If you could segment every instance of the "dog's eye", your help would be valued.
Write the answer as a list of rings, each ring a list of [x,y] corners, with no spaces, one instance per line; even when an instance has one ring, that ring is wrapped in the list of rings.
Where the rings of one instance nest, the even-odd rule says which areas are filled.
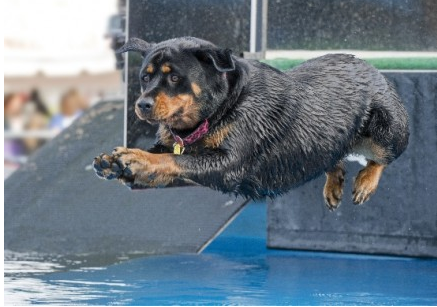
[[[147,83],[148,81],[149,83],[150,77],[149,75],[145,75],[143,76],[142,77],[142,81]]]
[[[180,77],[174,74],[171,74],[170,77],[170,81],[174,83],[176,83],[180,81]]]

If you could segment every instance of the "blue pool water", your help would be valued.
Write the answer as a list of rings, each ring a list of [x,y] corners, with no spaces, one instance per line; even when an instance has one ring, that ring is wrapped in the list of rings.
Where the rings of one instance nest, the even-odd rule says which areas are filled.
[[[36,254],[34,260],[21,260],[14,254],[7,255],[5,263],[5,301],[6,305],[19,304],[94,305],[437,305],[437,260],[379,256],[314,252],[271,250],[266,248],[266,209],[264,204],[251,203],[235,220],[203,253],[198,255],[189,254],[145,257],[123,261],[117,264],[101,267],[87,267],[85,263],[59,264],[59,259],[40,260]]]

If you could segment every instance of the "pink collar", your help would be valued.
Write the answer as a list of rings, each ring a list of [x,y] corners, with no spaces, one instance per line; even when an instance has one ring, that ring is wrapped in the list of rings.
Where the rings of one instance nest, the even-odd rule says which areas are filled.
[[[174,148],[174,153],[177,154],[182,154],[184,150],[185,146],[190,145],[194,143],[200,139],[206,134],[208,133],[209,129],[209,123],[207,119],[201,123],[191,134],[184,138],[183,139],[179,136],[174,133],[171,128],[169,129],[172,135],[175,142],[173,146]]]

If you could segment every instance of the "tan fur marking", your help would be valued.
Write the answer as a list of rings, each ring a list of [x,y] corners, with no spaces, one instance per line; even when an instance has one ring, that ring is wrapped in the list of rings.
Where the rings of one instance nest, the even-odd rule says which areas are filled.
[[[151,172],[156,172],[159,174],[157,175],[177,176],[181,174],[181,170],[179,166],[175,163],[174,155],[165,153],[163,154],[154,154],[148,153],[147,158],[148,158],[149,168],[153,171]]]
[[[147,153],[147,165],[145,173],[140,173],[136,179],[145,183],[150,186],[163,186],[167,185],[173,181],[177,177],[181,174],[181,169],[175,162],[173,154],[153,154]],[[151,174],[157,176],[150,180]]]
[[[380,178],[385,167],[386,166],[373,161],[369,161],[366,167],[361,170],[355,180],[354,186],[353,197],[353,201],[357,204],[361,204],[368,200],[371,195],[376,191]]]
[[[154,68],[152,64],[148,64],[146,68],[146,72],[150,74],[152,74],[154,72]]]
[[[167,73],[171,72],[171,69],[168,63],[166,63],[162,65],[161,70],[163,73]]]
[[[118,157],[131,171],[135,179],[135,184],[150,186],[164,186],[170,183],[182,173],[181,168],[176,163],[173,154],[153,154],[139,149],[119,148],[117,150]]]
[[[176,129],[189,129],[195,127],[199,122],[199,107],[194,101],[194,97],[189,94],[180,94],[176,96],[169,96],[162,92],[155,97],[155,102],[153,112],[154,118],[159,121],[164,121],[172,127]]]
[[[192,81],[191,85],[193,93],[197,96],[199,96],[201,92],[201,89],[197,83],[193,82]]]
[[[210,148],[218,148],[224,140],[228,135],[231,130],[231,125],[227,125],[227,126],[222,127],[215,131],[204,139],[204,146]]]

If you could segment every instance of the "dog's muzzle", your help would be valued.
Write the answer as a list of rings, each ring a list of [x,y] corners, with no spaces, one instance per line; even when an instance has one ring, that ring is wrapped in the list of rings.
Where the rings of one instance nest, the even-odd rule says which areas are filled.
[[[152,98],[141,98],[137,100],[135,104],[135,109],[136,113],[140,119],[145,119],[150,118],[151,113],[153,108],[154,102]]]

